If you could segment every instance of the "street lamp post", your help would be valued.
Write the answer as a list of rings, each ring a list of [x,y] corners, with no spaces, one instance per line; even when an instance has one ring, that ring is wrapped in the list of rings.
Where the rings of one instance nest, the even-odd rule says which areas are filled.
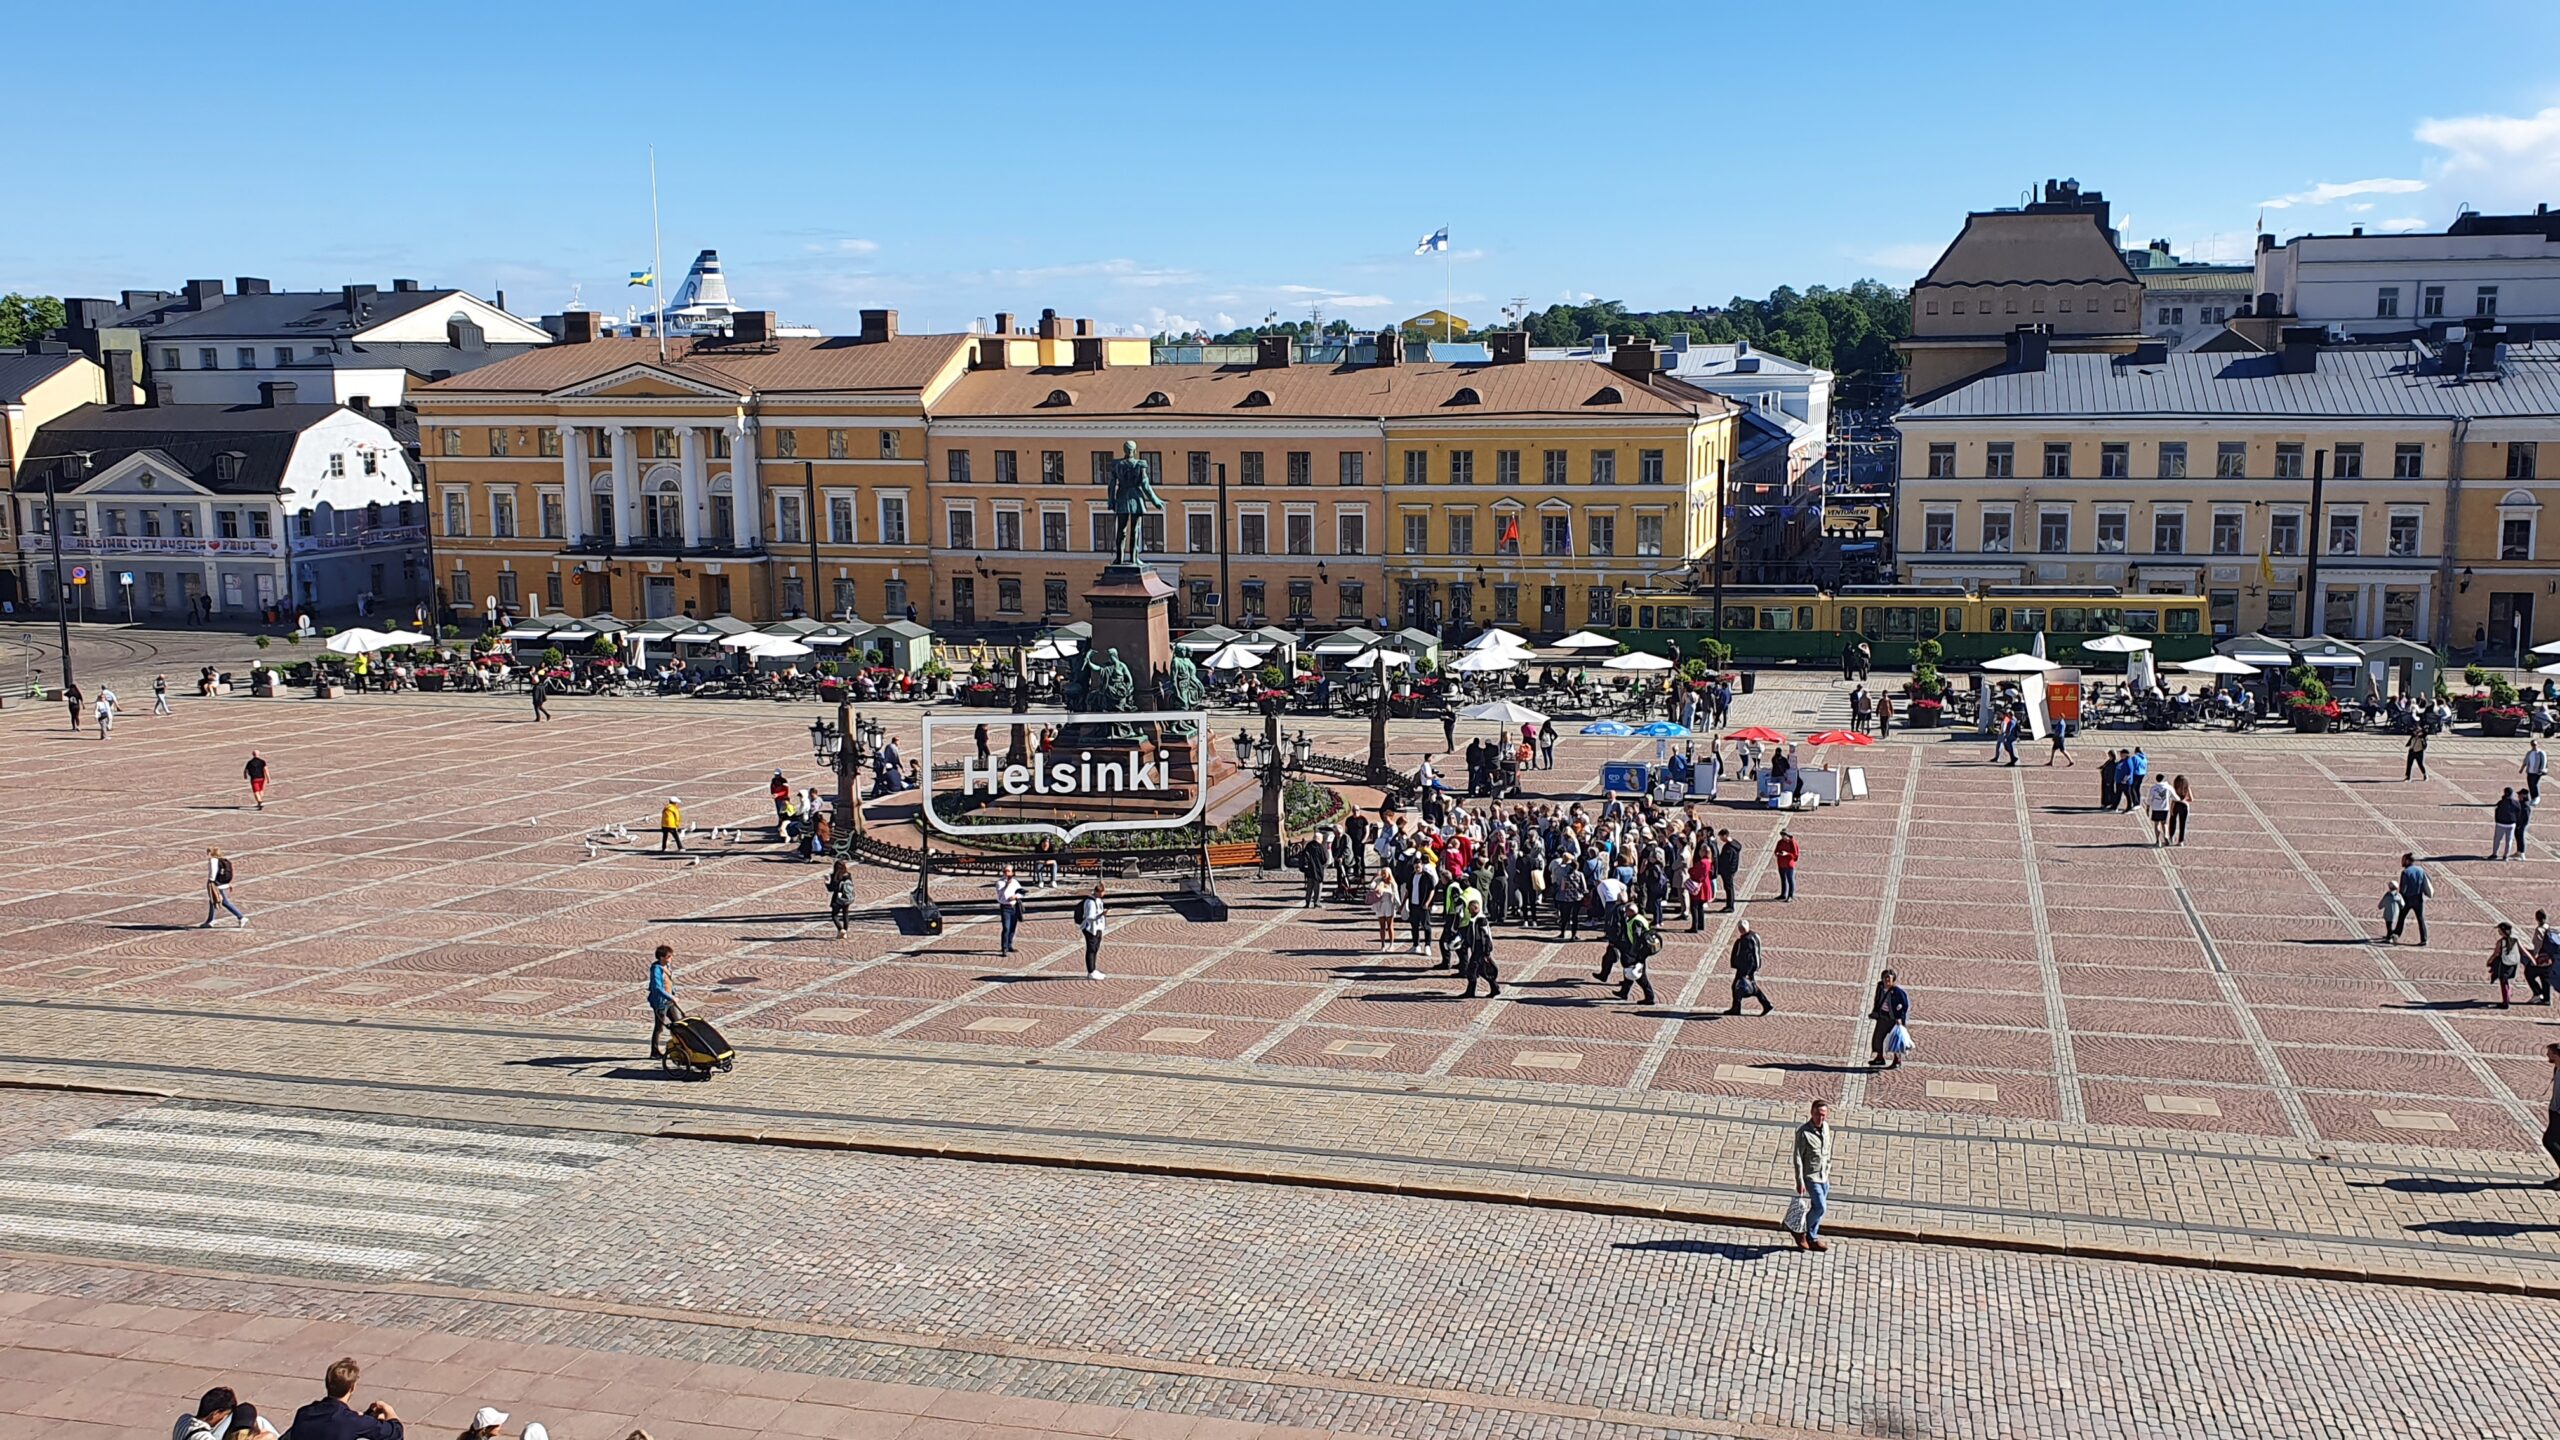
[[[48,468],[46,474],[46,500],[56,596],[57,629],[63,690],[67,692],[74,683],[72,650],[68,619],[72,590],[65,569],[62,536],[62,527],[55,484],[64,465],[76,463],[83,478],[89,472],[92,452],[82,451]]]
[[[1286,863],[1285,782],[1291,772],[1303,772],[1312,754],[1313,744],[1303,729],[1284,743],[1277,712],[1266,714],[1264,735],[1257,741],[1248,732],[1240,732],[1237,741],[1241,762],[1258,769],[1262,790],[1260,814],[1261,858],[1265,869],[1278,868]]]

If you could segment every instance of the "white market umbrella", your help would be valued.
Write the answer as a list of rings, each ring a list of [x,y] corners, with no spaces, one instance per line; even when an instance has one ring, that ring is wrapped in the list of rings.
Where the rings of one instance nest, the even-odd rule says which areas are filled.
[[[2227,656],[2212,654],[2194,660],[2176,663],[2173,668],[2188,674],[2219,676],[2240,676],[2257,674],[2257,667]],[[2560,673],[2560,666],[2551,667],[2554,673]]]
[[[756,632],[748,632],[721,637],[716,642],[718,648],[755,651],[763,649],[767,645],[783,638]]]
[[[2555,654],[2560,654],[2560,640],[2550,641],[2531,647],[2529,653],[2538,655]]]
[[[352,655],[368,654],[399,643],[415,643],[395,641],[390,634],[362,627],[355,627],[343,631],[326,639],[325,648],[336,653]]]
[[[1230,643],[1211,655],[1204,663],[1211,670],[1246,670],[1260,667],[1263,662],[1263,650],[1241,643]]]
[[[2125,634],[2108,634],[2082,643],[2081,649],[2094,653],[2131,654],[2152,649],[2152,641]]]
[[[2064,667],[2038,656],[2025,654],[2009,654],[1983,662],[1981,668],[1986,671],[2017,674],[2050,672]]]
[[[777,637],[762,637],[763,643],[750,647],[744,647],[752,658],[790,659],[814,654],[813,648],[798,641]]]
[[[1467,643],[1463,649],[1469,652],[1479,652],[1501,649],[1525,651],[1530,648],[1525,640],[1499,628],[1486,631]]]
[[[1345,669],[1360,669],[1409,667],[1414,664],[1412,657],[1394,651],[1381,649],[1370,651],[1345,662]]]
[[[1664,657],[1642,652],[1634,652],[1627,655],[1615,657],[1603,662],[1603,668],[1626,671],[1656,671],[1673,669],[1673,662]]]
[[[2560,662],[2550,665],[2536,667],[2532,673],[2546,675],[2560,675]]]
[[[1457,719],[1473,721],[1492,721],[1507,725],[1542,724],[1550,717],[1509,700],[1497,700],[1464,709],[1458,713]]]
[[[1446,667],[1453,673],[1472,674],[1511,670],[1518,667],[1527,657],[1520,652],[1503,649],[1489,649],[1465,654]]]
[[[1601,636],[1586,630],[1565,637],[1553,643],[1551,649],[1578,650],[1608,648],[1615,649],[1620,642],[1609,637]]]
[[[1072,641],[1053,639],[1032,647],[1024,656],[1029,663],[1056,662],[1070,658],[1078,652]]]
[[[408,646],[434,643],[434,637],[415,631],[403,629],[396,629],[386,633],[386,639],[390,646]]]

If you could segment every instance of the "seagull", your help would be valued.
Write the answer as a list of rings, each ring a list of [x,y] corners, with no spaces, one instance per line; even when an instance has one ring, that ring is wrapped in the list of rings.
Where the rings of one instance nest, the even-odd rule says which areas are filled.
[[[594,838],[590,838],[585,842],[586,858],[590,860],[596,858],[599,848]]]
[[[687,859],[686,863],[688,867],[698,866],[699,862],[699,858],[696,857]]]

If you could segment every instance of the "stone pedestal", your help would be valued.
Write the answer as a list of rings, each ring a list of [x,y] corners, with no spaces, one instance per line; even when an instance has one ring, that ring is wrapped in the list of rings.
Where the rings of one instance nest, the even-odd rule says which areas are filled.
[[[1178,592],[1148,567],[1115,565],[1107,567],[1098,581],[1085,595],[1093,629],[1092,647],[1097,654],[1117,649],[1121,662],[1128,667],[1134,684],[1134,708],[1141,711],[1171,708],[1174,699],[1166,686],[1174,656],[1169,623],[1169,601]]]

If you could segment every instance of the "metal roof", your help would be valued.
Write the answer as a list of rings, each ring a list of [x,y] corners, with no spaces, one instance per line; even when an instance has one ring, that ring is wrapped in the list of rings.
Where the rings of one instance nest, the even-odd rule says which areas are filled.
[[[2453,377],[2421,345],[2321,349],[2309,373],[2283,373],[2280,353],[2241,354],[2182,352],[2142,364],[2127,356],[2051,353],[2041,371],[2003,367],[1899,412],[1902,421],[2022,418],[2199,415],[2368,418],[2474,418],[2560,414],[2560,344],[2506,345],[2497,373]]]

